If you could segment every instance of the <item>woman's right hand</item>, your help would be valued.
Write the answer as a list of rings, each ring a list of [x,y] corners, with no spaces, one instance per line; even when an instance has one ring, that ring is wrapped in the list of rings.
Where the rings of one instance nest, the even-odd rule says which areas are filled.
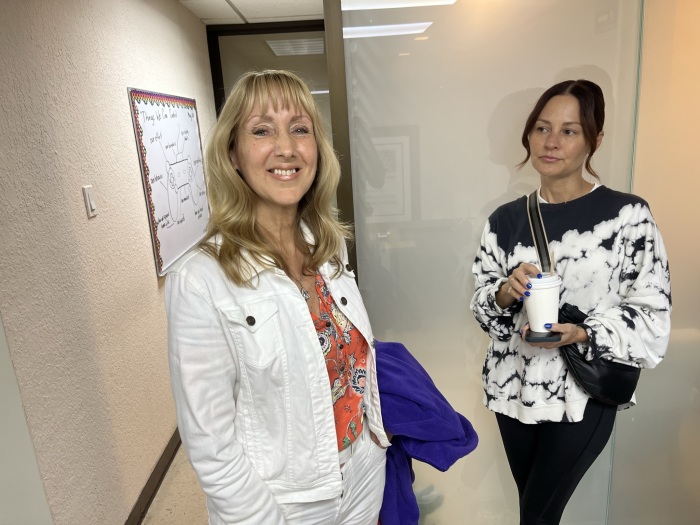
[[[537,266],[527,263],[522,263],[515,268],[508,278],[508,280],[502,284],[496,294],[496,302],[499,307],[503,309],[510,306],[517,301],[524,301],[525,297],[530,295],[529,289],[531,288],[530,277],[542,277],[541,273]]]

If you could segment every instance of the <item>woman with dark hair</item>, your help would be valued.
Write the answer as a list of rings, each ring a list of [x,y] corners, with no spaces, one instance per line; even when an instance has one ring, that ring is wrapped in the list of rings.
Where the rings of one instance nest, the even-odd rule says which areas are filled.
[[[501,206],[488,218],[473,269],[477,288],[470,304],[476,319],[491,338],[483,370],[486,407],[495,412],[510,467],[518,489],[521,525],[557,525],[568,501],[582,477],[605,446],[611,434],[618,406],[605,404],[592,398],[575,382],[557,348],[573,344],[588,361],[600,357],[642,368],[654,368],[664,357],[669,337],[671,304],[669,267],[662,239],[646,202],[637,196],[616,191],[599,184],[590,159],[603,142],[604,96],[598,85],[586,80],[569,80],[552,86],[540,97],[527,120],[521,139],[527,154],[521,166],[529,160],[540,175],[538,198],[552,256],[553,272],[561,278],[559,304],[572,303],[587,315],[581,324],[557,323],[555,318],[546,327],[561,336],[558,342],[525,342],[529,327],[523,300],[533,294],[532,281],[543,277],[527,217],[527,196]],[[596,179],[592,183],[584,175],[584,167]]]
[[[244,74],[233,88],[210,135],[205,157],[211,215],[205,242],[182,258],[168,275],[165,292],[169,331],[169,362],[179,430],[186,453],[207,496],[210,524],[376,525],[384,490],[387,437],[383,429],[375,368],[374,337],[348,258],[345,243],[350,237],[349,227],[338,221],[333,202],[341,171],[314,100],[304,82],[286,70]]]

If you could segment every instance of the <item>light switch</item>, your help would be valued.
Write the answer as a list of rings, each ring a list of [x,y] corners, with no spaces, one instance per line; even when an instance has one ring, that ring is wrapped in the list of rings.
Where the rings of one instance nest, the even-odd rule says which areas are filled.
[[[92,185],[88,185],[82,187],[85,205],[88,218],[96,217],[97,211]]]

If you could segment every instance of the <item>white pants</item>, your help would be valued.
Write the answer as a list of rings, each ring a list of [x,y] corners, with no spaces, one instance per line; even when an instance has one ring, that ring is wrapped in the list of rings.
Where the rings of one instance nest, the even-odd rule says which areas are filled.
[[[342,481],[342,494],[335,499],[306,503],[280,505],[288,525],[377,525],[384,492],[386,459],[386,450],[373,443],[367,426],[353,444],[352,457],[341,467]]]

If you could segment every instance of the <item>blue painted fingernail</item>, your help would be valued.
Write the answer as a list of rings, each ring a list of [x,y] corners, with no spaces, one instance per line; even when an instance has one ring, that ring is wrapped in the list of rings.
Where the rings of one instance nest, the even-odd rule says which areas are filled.
[[[526,287],[529,289],[532,288],[532,284],[531,283],[527,283]]]
[[[537,276],[538,279],[542,278],[542,274],[540,273],[538,273]]]
[[[520,296],[519,299],[520,301],[524,301],[524,297],[522,296]]]
[[[523,331],[522,330],[521,328],[519,331],[518,329],[518,333],[522,336]]]
[[[546,329],[550,329],[552,328],[552,324],[551,323],[548,323],[544,324],[544,326]]]
[[[524,295],[529,297],[531,295],[529,291],[525,291],[524,294]]]

